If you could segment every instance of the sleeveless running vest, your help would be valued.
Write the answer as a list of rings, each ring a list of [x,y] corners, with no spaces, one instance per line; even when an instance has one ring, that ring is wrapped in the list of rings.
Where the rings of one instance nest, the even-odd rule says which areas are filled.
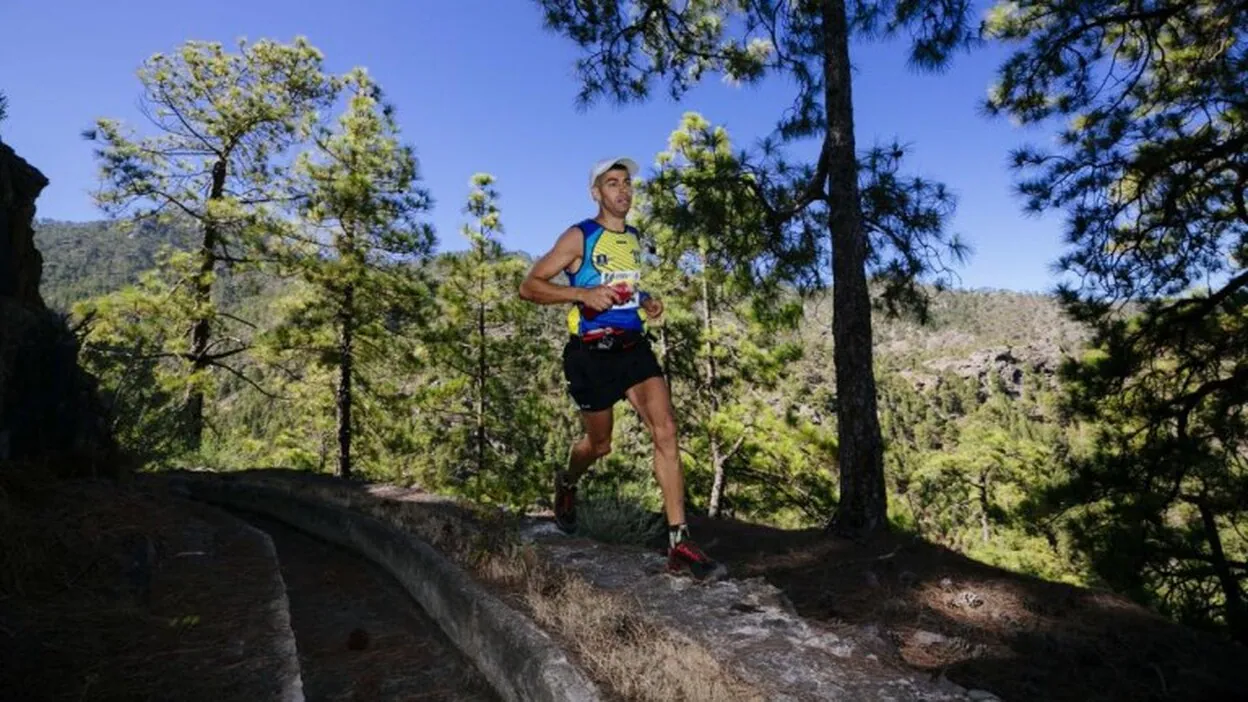
[[[640,307],[643,293],[639,290],[641,263],[639,233],[636,228],[626,225],[626,232],[617,232],[606,229],[594,219],[587,219],[577,225],[584,235],[580,267],[573,273],[566,272],[570,286],[591,288],[604,284],[631,293],[627,300],[595,315],[589,310],[582,310],[580,305],[574,305],[567,315],[568,331],[575,336],[582,336],[596,330],[613,329],[619,331],[645,331],[645,319]]]

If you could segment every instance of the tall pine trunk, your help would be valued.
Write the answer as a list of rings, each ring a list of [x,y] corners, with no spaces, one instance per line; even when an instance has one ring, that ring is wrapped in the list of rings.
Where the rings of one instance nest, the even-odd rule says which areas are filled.
[[[989,488],[989,469],[984,469],[980,474],[977,486],[980,511],[981,531],[982,542],[986,544],[990,541],[990,524],[989,517],[990,511]]]
[[[708,509],[709,517],[720,517],[722,497],[725,489],[725,478],[723,460],[719,443],[713,425],[719,410],[719,402],[717,386],[717,371],[713,351],[713,304],[706,266],[706,256],[703,255],[702,265],[701,288],[703,307],[703,324],[706,358],[705,371],[706,375],[705,380],[711,412],[710,421],[707,422],[707,437],[713,474],[713,480]]]
[[[710,442],[711,461],[713,466],[713,481],[708,511],[709,517],[716,518],[721,515],[721,502],[726,489],[726,479],[724,463],[720,445],[712,435]]]
[[[485,395],[487,366],[486,349],[486,315],[484,269],[484,260],[478,269],[481,273],[478,294],[477,326],[478,342],[478,348],[476,388],[477,393],[476,412],[476,449],[477,477],[479,483],[484,478],[486,466],[485,450],[486,442]]]
[[[1212,567],[1222,589],[1226,607],[1226,623],[1233,639],[1241,643],[1248,643],[1248,617],[1238,577],[1232,572],[1225,553],[1214,513],[1207,500],[1199,499],[1197,504],[1202,520],[1206,541],[1210,549]]]
[[[338,441],[338,476],[342,478],[350,478],[352,474],[351,447],[353,433],[352,419],[353,334],[355,321],[354,298],[354,285],[348,282],[343,289],[342,305],[339,311],[339,380],[336,400],[338,425],[337,429]]]
[[[839,452],[840,496],[833,527],[839,534],[863,536],[887,527],[887,507],[883,469],[883,446],[877,410],[876,387],[873,371],[871,308],[865,270],[867,243],[861,219],[854,134],[847,19],[845,0],[824,0],[822,7],[826,125],[825,147],[828,151],[829,209],[833,274],[833,330]]]
[[[196,309],[201,311],[206,310],[211,302],[211,283],[209,279],[217,262],[215,254],[219,236],[218,225],[211,215],[205,215],[198,273],[193,284],[193,297]],[[204,394],[197,381],[187,391],[184,408],[185,416],[185,431],[189,448],[193,451],[198,451],[202,444],[204,404]],[[201,313],[191,322],[189,355],[191,362],[191,375],[196,376],[211,364],[208,352],[210,341],[210,320]],[[223,198],[228,162],[223,158],[213,163],[212,178],[208,199],[209,203]]]
[[[659,336],[661,364],[663,374],[669,385],[669,391],[672,395],[674,400],[675,389],[671,387],[670,353],[668,337],[665,326],[659,328]]]

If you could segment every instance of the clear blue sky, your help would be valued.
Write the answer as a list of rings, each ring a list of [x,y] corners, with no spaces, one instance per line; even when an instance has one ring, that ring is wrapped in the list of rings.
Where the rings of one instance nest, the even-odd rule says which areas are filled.
[[[78,136],[98,116],[118,117],[143,127],[135,108],[140,87],[134,71],[147,56],[193,38],[233,44],[238,37],[288,40],[303,34],[325,53],[329,69],[340,72],[358,64],[367,67],[397,107],[404,138],[418,150],[424,180],[437,202],[431,216],[442,248],[461,248],[461,210],[472,173],[488,170],[498,178],[507,247],[540,254],[566,225],[594,213],[586,191],[587,168],[598,158],[628,154],[648,167],[685,111],[697,111],[728,128],[736,146],[748,146],[768,133],[792,95],[782,80],[751,88],[732,88],[712,79],[678,104],[661,95],[644,105],[621,108],[604,102],[583,113],[574,106],[578,87],[572,65],[579,52],[572,42],[543,30],[538,6],[529,0],[221,0],[205,3],[134,0],[118,3],[59,0],[5,0],[1,1],[0,88],[9,95],[10,117],[3,126],[4,139],[52,180],[38,204],[38,216],[77,221],[102,217],[87,197],[96,176],[89,145]],[[1006,163],[1010,148],[1046,135],[1022,132],[1004,120],[988,120],[976,111],[1004,54],[999,48],[959,57],[952,69],[940,75],[918,74],[906,68],[903,46],[897,43],[854,46],[856,129],[860,148],[897,137],[914,145],[911,171],[946,182],[960,199],[953,226],[976,249],[972,260],[961,269],[962,287],[1042,291],[1054,284],[1049,265],[1061,251],[1060,217],[1024,217]]]

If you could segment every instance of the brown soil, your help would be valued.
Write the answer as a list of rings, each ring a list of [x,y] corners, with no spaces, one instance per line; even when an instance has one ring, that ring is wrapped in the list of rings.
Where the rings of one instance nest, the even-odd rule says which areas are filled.
[[[986,689],[1007,700],[1079,701],[1238,700],[1248,686],[1248,650],[1214,636],[1178,626],[1114,594],[1045,581],[994,568],[917,539],[892,534],[861,545],[816,531],[788,531],[727,520],[691,519],[691,530],[710,554],[730,565],[732,578],[762,576],[784,591],[801,615],[822,622],[879,627],[896,646],[898,655],[909,664],[972,689]]]
[[[482,702],[499,699],[485,681],[396,580],[365,559],[346,550],[311,537],[274,520],[252,515],[241,516],[271,536],[277,548],[290,602],[292,625],[298,644],[305,694],[309,702],[354,701],[384,702],[401,700]]]

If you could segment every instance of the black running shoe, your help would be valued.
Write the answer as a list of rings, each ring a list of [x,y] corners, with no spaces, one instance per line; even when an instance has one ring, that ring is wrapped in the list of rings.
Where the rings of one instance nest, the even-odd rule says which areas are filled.
[[[710,581],[722,579],[728,574],[726,567],[705,555],[695,543],[688,539],[684,539],[669,549],[667,567],[669,572],[675,574],[690,574],[695,580],[704,581]]]
[[[556,475],[555,485],[554,516],[556,526],[562,531],[569,534],[576,530],[576,514],[575,510],[576,490],[575,484],[567,485],[563,479],[562,473]]]

